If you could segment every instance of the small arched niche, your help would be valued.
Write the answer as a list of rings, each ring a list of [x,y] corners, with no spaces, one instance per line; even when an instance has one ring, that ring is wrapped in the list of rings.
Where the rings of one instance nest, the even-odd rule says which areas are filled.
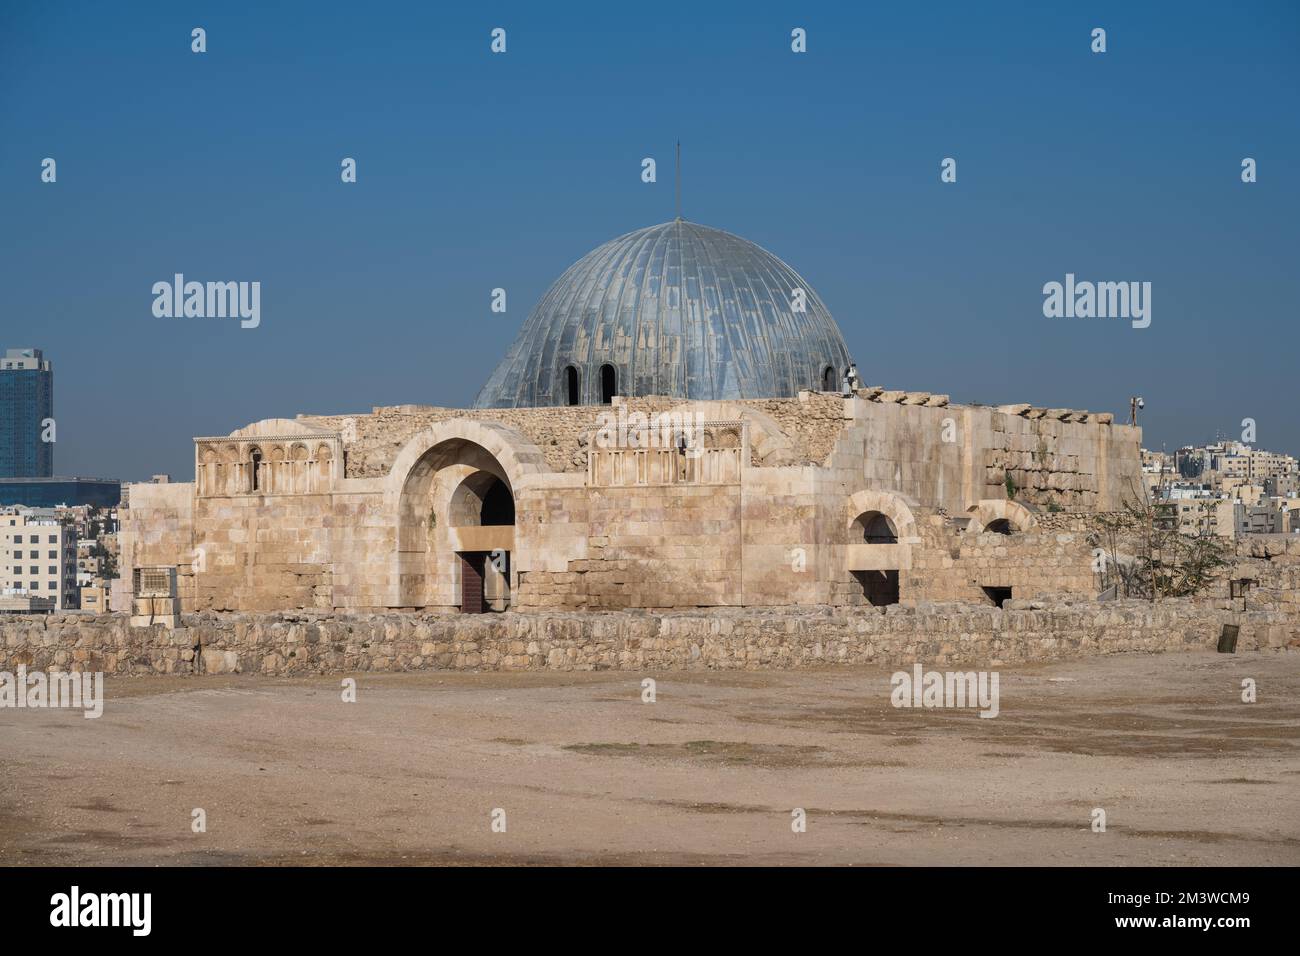
[[[855,537],[860,535],[862,541],[868,544],[898,544],[897,528],[889,517],[880,511],[868,511],[858,516],[852,524],[851,529]]]

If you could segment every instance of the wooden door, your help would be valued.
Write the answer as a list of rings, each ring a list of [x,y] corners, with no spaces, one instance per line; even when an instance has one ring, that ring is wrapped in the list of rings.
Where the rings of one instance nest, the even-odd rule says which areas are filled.
[[[486,553],[482,552],[458,553],[461,560],[461,613],[483,613],[486,609],[484,598],[484,570]]]

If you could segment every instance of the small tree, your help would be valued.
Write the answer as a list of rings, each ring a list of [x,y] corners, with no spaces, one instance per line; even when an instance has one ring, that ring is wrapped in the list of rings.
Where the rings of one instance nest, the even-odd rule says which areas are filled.
[[[91,556],[101,559],[101,576],[105,578],[116,578],[118,574],[117,561],[115,555],[105,547],[101,541],[96,540],[90,551]]]
[[[1194,535],[1185,534],[1179,530],[1177,509],[1168,502],[1153,502],[1145,489],[1140,493],[1130,486],[1131,495],[1124,501],[1121,512],[1099,516],[1096,520],[1102,539],[1108,544],[1111,557],[1103,574],[1103,587],[1109,586],[1113,579],[1126,596],[1142,597],[1154,601],[1162,597],[1182,597],[1200,593],[1213,583],[1229,563],[1228,546],[1223,539],[1203,528]],[[1116,556],[1123,545],[1134,553],[1122,563]]]

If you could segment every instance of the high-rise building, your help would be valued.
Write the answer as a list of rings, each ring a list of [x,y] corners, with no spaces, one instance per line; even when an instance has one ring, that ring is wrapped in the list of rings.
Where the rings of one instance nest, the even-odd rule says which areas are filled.
[[[47,430],[53,415],[53,376],[51,364],[38,348],[7,349],[0,361],[0,478],[45,478],[53,475],[53,443]]]

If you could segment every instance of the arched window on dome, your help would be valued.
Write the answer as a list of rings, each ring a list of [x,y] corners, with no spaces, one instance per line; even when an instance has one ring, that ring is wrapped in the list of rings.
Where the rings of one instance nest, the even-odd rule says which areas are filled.
[[[822,376],[822,391],[829,392],[833,392],[838,391],[836,380],[835,366],[827,365],[824,369]]]
[[[616,370],[613,365],[606,364],[601,366],[601,388],[602,404],[612,404],[612,398],[617,394],[617,375]]]
[[[579,373],[576,367],[569,365],[565,369],[566,396],[568,405],[573,406],[581,404],[580,382]]]

